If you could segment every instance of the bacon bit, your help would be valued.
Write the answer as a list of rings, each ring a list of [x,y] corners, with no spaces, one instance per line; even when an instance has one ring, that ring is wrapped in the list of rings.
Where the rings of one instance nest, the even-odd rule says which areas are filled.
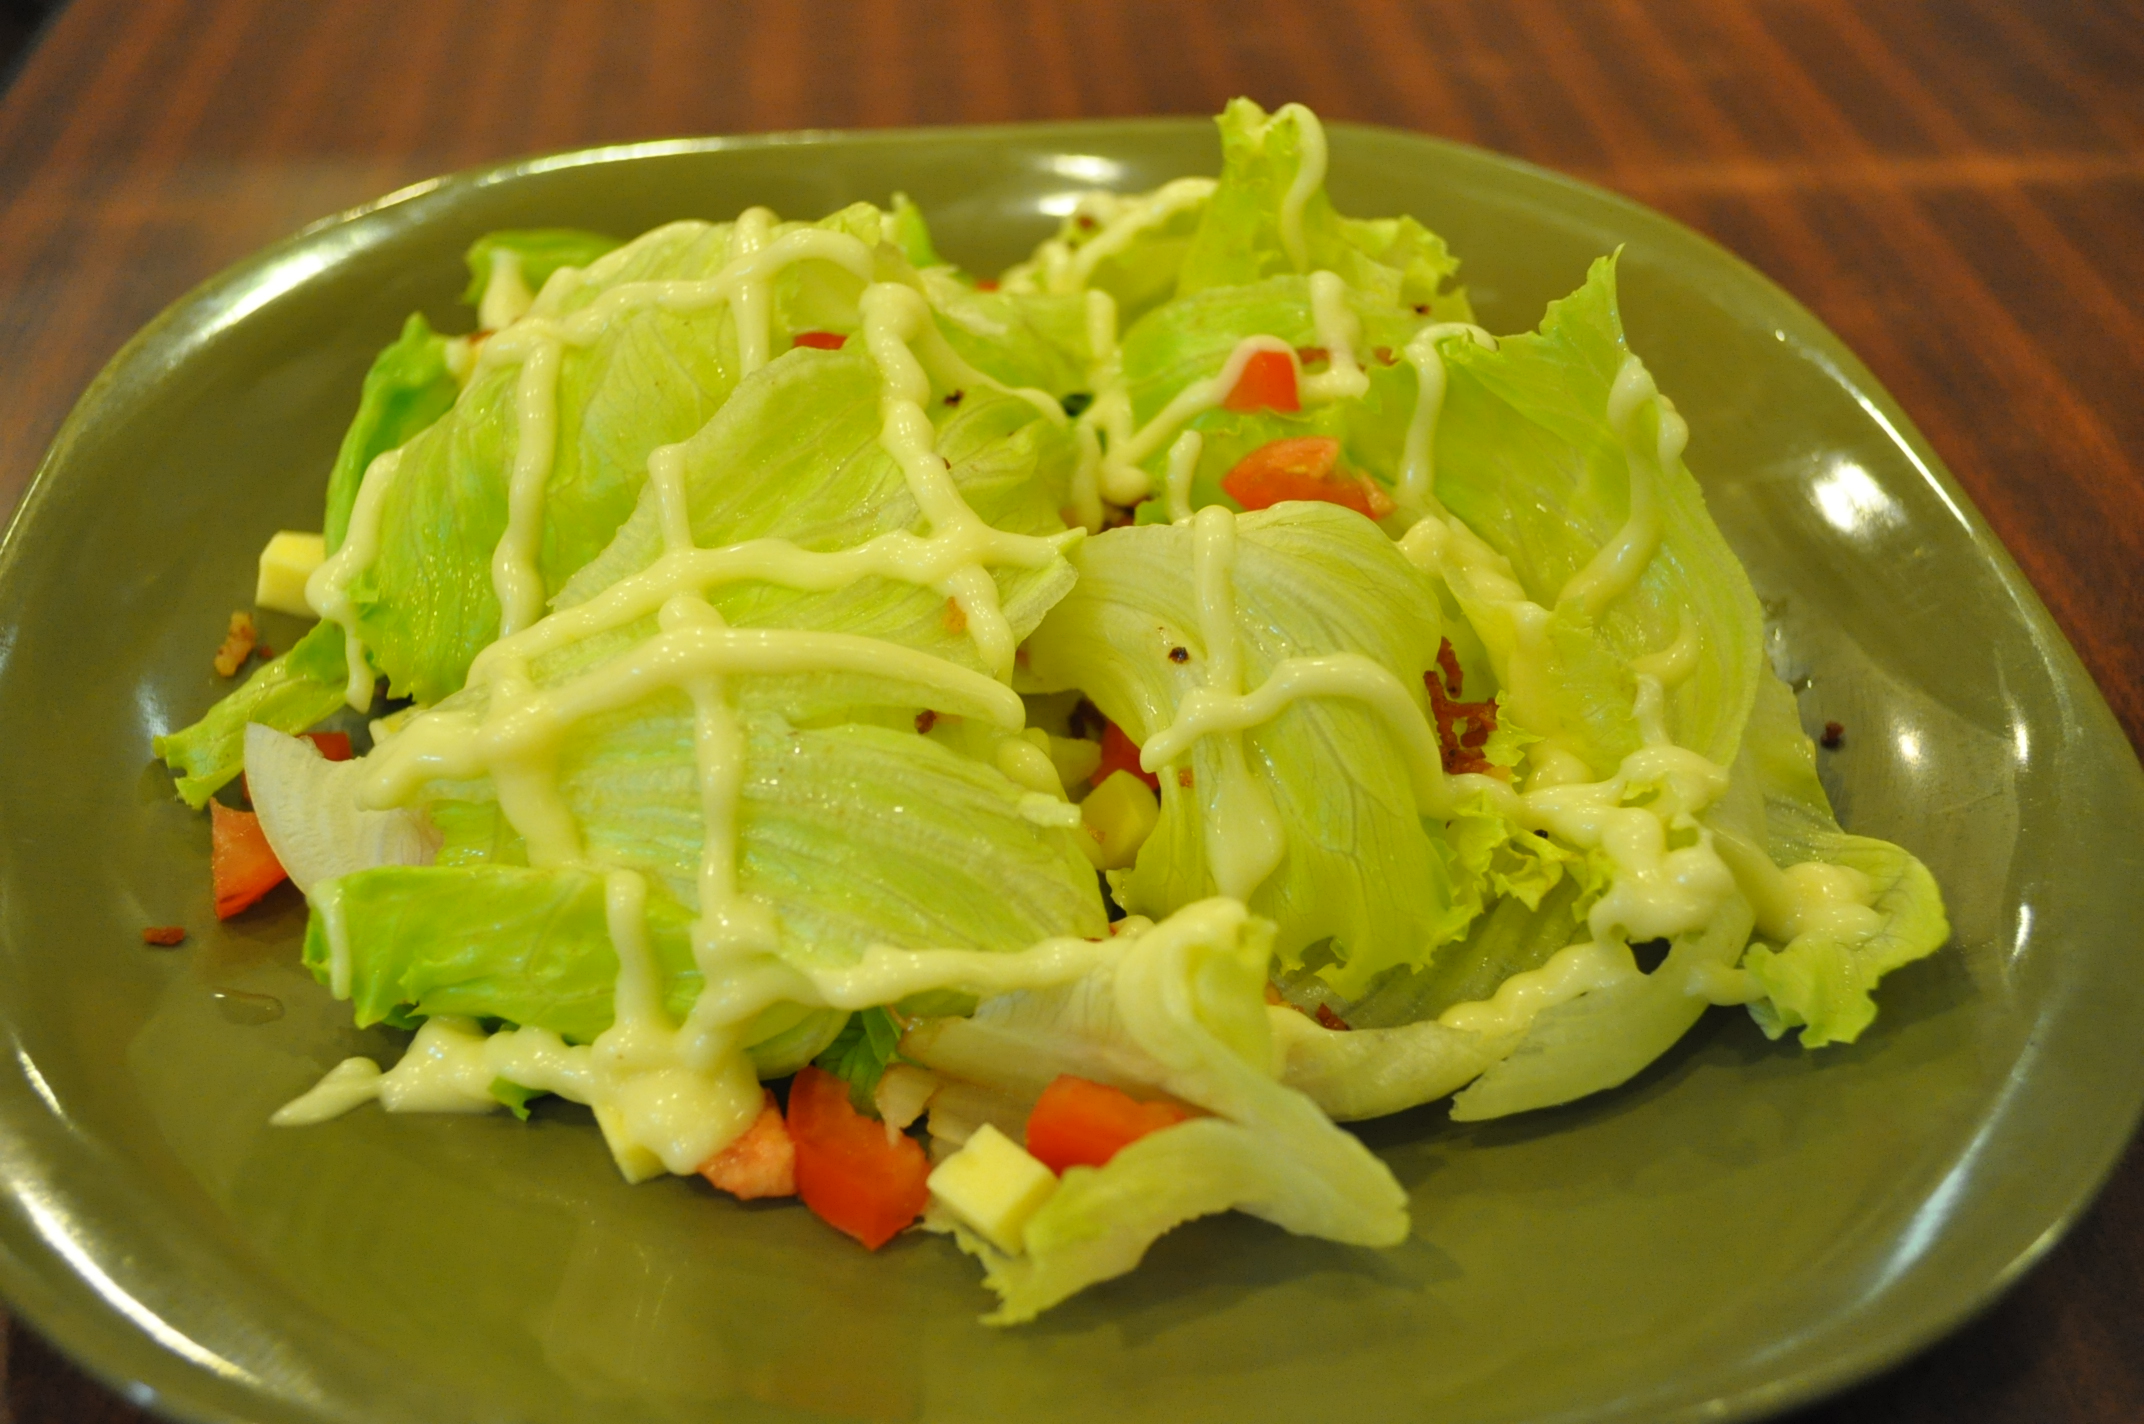
[[[1180,646],[1175,646],[1168,649],[1167,657],[1171,662],[1179,664],[1187,663],[1190,656],[1186,647]]]
[[[1397,358],[1392,348],[1388,346],[1378,346],[1373,349],[1373,355],[1377,361],[1388,366],[1396,364]]]
[[[821,331],[808,331],[797,333],[793,339],[793,346],[833,351],[842,349],[847,338],[844,334]]]
[[[942,621],[948,632],[957,635],[965,632],[967,628],[967,615],[954,598],[948,596]]]
[[[275,655],[274,650],[265,643],[258,643],[253,651],[263,662],[272,660]]]
[[[983,292],[994,292],[998,290],[1000,285],[997,279],[977,279],[975,284],[976,290]]]
[[[1492,774],[1493,766],[1481,752],[1495,727],[1497,714],[1495,701],[1460,702],[1463,675],[1449,638],[1441,641],[1437,656],[1437,669],[1425,672],[1424,679],[1429,695],[1442,753],[1444,770],[1449,774]]]
[[[795,1145],[771,1091],[764,1093],[762,1110],[747,1131],[702,1165],[698,1171],[712,1185],[743,1200],[796,1195]]]
[[[177,946],[186,939],[186,931],[182,925],[144,927],[140,933],[144,944],[165,947]]]
[[[944,397],[943,402],[947,407],[957,407],[964,398],[964,389],[954,389]]]
[[[1285,1004],[1285,1000],[1276,985],[1269,981],[1266,985],[1264,990],[1265,1002],[1271,1006],[1281,1006]]]
[[[1074,219],[1075,226],[1083,231],[1093,231],[1097,226],[1097,220],[1090,214],[1082,212],[1076,215]]]
[[[1298,361],[1305,366],[1330,362],[1331,356],[1329,349],[1319,346],[1303,346],[1295,349]]]
[[[1316,1007],[1313,1017],[1323,1027],[1329,1030],[1339,1032],[1351,1031],[1351,1026],[1326,1004],[1320,1003]]]
[[[938,714],[933,710],[927,709],[918,713],[913,721],[918,734],[927,734],[934,726],[937,720]]]
[[[1177,783],[1180,788],[1189,789],[1193,784],[1194,774],[1191,768],[1179,768],[1177,772]]]
[[[232,677],[257,646],[257,631],[251,615],[242,609],[231,614],[225,639],[214,657],[214,666],[218,676]]]
[[[1842,744],[1845,731],[1843,724],[1837,721],[1826,721],[1819,744],[1827,750],[1838,748]]]

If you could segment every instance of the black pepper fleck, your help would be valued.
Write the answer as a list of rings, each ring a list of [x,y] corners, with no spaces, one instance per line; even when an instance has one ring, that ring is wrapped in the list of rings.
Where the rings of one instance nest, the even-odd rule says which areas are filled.
[[[1170,661],[1180,664],[1188,662],[1189,658],[1188,650],[1180,645],[1169,648],[1167,655]]]
[[[1819,743],[1826,749],[1836,749],[1842,744],[1845,731],[1844,725],[1836,721],[1826,721]]]

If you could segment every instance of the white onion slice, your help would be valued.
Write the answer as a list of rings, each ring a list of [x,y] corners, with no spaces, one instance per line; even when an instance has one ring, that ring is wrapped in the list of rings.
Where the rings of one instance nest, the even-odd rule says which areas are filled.
[[[261,828],[293,884],[309,895],[314,885],[378,865],[430,865],[438,849],[439,835],[419,810],[404,808],[382,811],[362,810],[356,797],[363,772],[361,761],[329,762],[311,741],[256,723],[246,727],[244,757],[249,791]]]

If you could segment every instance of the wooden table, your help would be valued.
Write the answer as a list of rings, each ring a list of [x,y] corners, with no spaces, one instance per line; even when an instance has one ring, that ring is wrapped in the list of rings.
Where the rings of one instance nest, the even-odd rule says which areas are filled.
[[[205,275],[312,219],[433,173],[532,151],[673,134],[1215,111],[1232,94],[1306,101],[1327,117],[1402,126],[1482,144],[1619,189],[1708,233],[1770,274],[1842,334],[1918,421],[2037,586],[2135,740],[2144,736],[2144,469],[2144,175],[2144,6],[2064,0],[1911,4],[1898,0],[1497,0],[1409,5],[1393,0],[1238,0],[1212,6],[1119,0],[942,0],[938,3],[393,0],[76,0],[54,23],[0,104],[0,510],[8,512],[81,387],[134,329]],[[1975,1325],[1890,1374],[1796,1417],[1800,1424],[2129,1424],[2144,1417],[2144,1150],[2133,1148],[2097,1206],[2041,1266]],[[4,1410],[21,1424],[144,1419],[20,1327],[6,1337]]]

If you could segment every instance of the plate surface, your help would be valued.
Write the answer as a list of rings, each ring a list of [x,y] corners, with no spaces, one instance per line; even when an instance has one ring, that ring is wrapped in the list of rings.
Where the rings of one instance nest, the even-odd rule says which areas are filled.
[[[947,254],[981,271],[1023,254],[1078,187],[1140,188],[1218,164],[1210,124],[1148,121],[640,145],[543,159],[424,185],[275,247],[185,297],[120,354],[66,424],[0,556],[0,1287],[40,1330],[145,1401],[189,1418],[265,1420],[1109,1420],[1435,1418],[1445,1424],[1736,1419],[1771,1411],[1890,1363],[1984,1303],[2055,1238],[2108,1170],[2144,1102],[2144,991],[2131,964],[2144,914],[2144,775],[2096,690],[2007,557],[1904,416],[1839,342],[1763,277],[1681,226],[1600,191],[1471,149],[1392,132],[1334,126],[1330,190],[1345,213],[1411,212],[1450,239],[1486,326],[1518,330],[1620,243],[1629,333],[1692,424],[1689,460],[1773,617],[1775,661],[1801,682],[1804,725],[1845,724],[1824,771],[1846,825],[1914,849],[1945,887],[1954,946],[1885,982],[1880,1020],[1857,1046],[1808,1055],[1722,1010],[1625,1090],[1522,1120],[1464,1127],[1427,1108],[1363,1128],[1414,1198],[1414,1239],[1381,1254],[1296,1239],[1242,1217],[1199,1222],[1161,1241],[1143,1268],[1011,1333],[983,1329],[978,1272],[943,1239],[912,1235],[869,1257],[792,1205],[744,1206],[679,1178],[626,1189],[580,1109],[509,1119],[349,1117],[324,1129],[272,1131],[266,1115],[346,1053],[396,1053],[392,1034],[358,1032],[295,962],[304,907],[289,889],[224,927],[208,909],[205,822],[174,802],[148,739],[194,718],[221,690],[207,665],[229,610],[249,604],[254,554],[274,529],[317,527],[323,480],[367,362],[413,308],[458,329],[462,247],[493,227],[576,224],[628,235],[677,216],[726,217],[751,202],[803,217],[902,188],[922,203]],[[143,948],[139,927],[184,922],[192,937],[175,953]],[[283,647],[298,625],[268,617],[263,636]]]

